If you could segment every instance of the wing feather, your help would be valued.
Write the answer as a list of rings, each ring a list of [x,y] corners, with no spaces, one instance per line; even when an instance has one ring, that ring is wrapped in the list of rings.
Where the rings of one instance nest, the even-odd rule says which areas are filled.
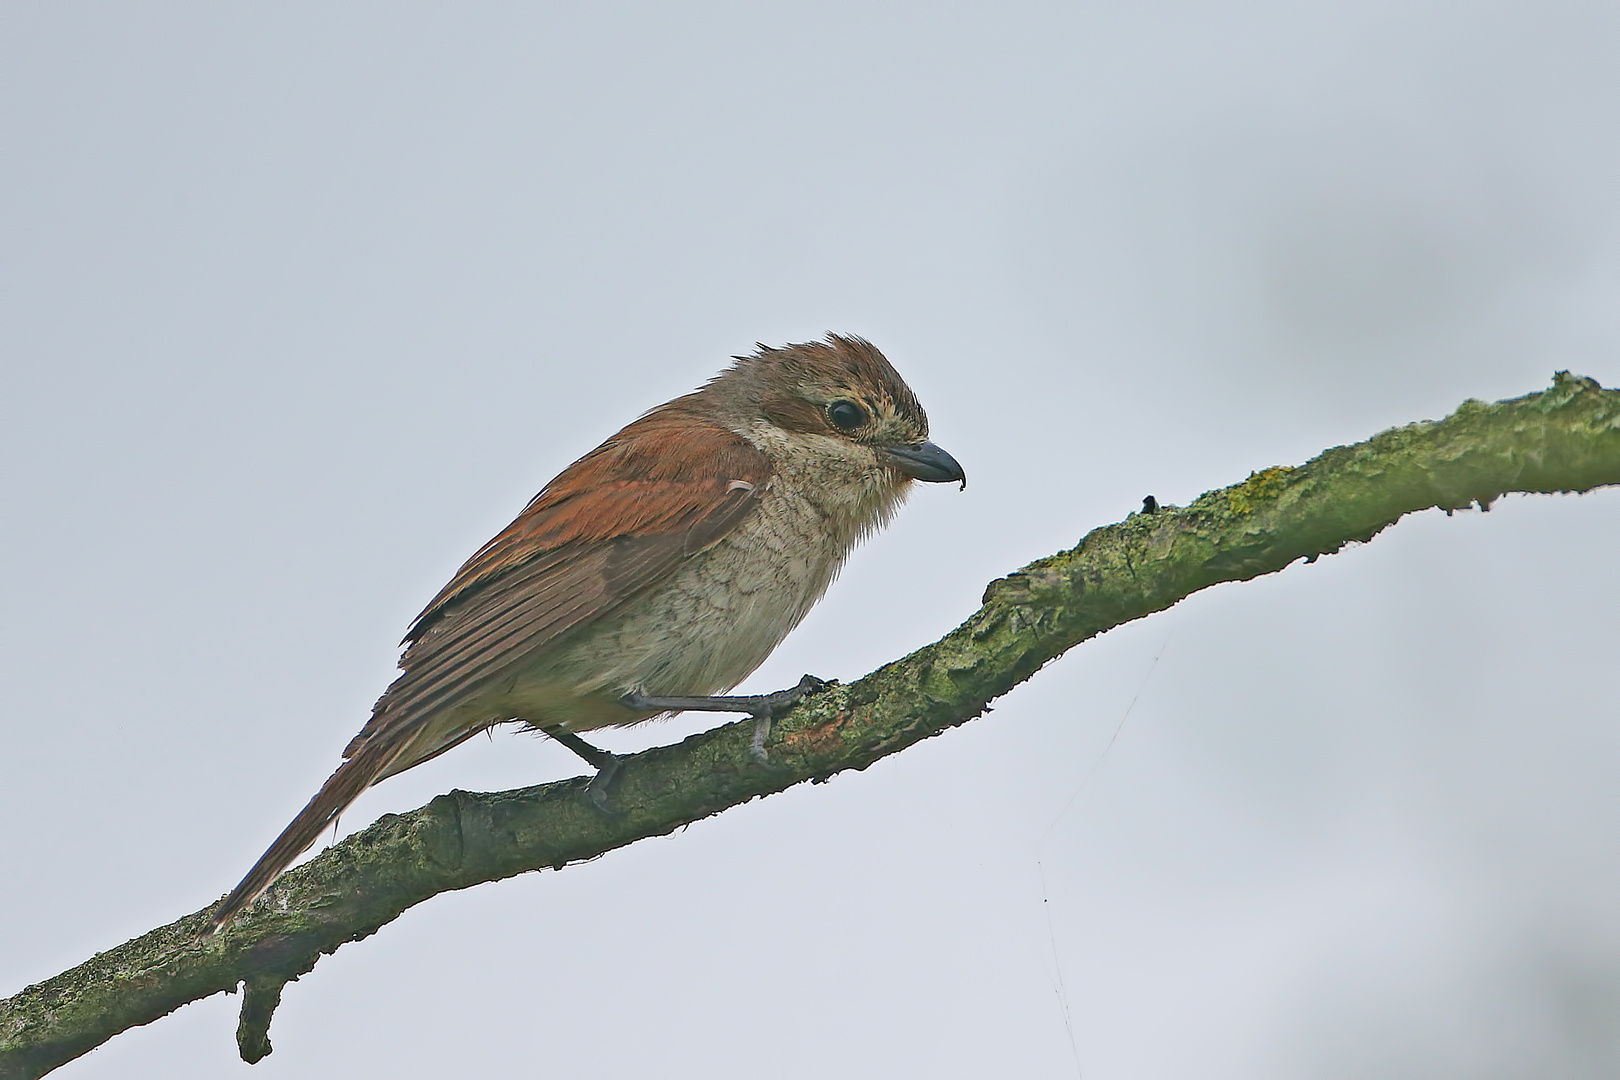
[[[505,530],[476,553],[413,624],[401,662],[402,673],[379,702],[371,720],[346,750],[346,757],[386,731],[396,736],[420,727],[432,715],[472,699],[531,655],[568,633],[598,621],[671,576],[686,559],[716,543],[751,513],[771,481],[769,460],[742,437],[721,427],[693,421],[682,399],[647,415],[561,474]],[[413,747],[389,773],[396,772],[446,747]]]
[[[415,621],[406,639],[401,674],[378,702],[369,721],[344,752],[344,761],[214,913],[210,924],[217,930],[254,899],[371,784],[449,749],[480,729],[477,725],[442,731],[427,726],[434,716],[473,698],[529,656],[568,633],[611,615],[626,603],[669,578],[686,559],[719,541],[753,511],[772,478],[768,459],[743,438],[706,420],[689,395],[647,414],[559,475],[508,527],[476,553]]]

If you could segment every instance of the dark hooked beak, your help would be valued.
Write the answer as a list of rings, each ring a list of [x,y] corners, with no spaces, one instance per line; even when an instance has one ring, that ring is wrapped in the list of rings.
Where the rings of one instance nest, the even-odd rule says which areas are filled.
[[[876,451],[880,459],[910,478],[928,483],[959,482],[965,490],[965,474],[956,460],[948,453],[937,445],[927,441],[915,444],[883,447]]]

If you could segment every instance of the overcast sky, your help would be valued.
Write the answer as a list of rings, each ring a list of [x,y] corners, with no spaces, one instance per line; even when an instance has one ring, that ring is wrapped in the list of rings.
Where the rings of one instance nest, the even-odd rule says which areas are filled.
[[[1148,492],[1171,504],[1394,425],[1545,387],[1560,367],[1620,385],[1620,6],[1556,2],[901,4],[8,4],[0,11],[3,547],[0,995],[216,900],[325,778],[390,676],[405,625],[456,568],[558,470],[647,407],[695,387],[740,351],[839,330],[869,336],[911,382],[971,486],[923,488],[747,687],[774,690],[809,672],[848,680],[939,636],[973,611],[986,582],[1128,514]],[[980,720],[859,773],[795,790],[581,866],[438,897],[289,986],[255,1078],[483,1076],[1240,1078],[1246,1080],[1593,1078],[1620,1076],[1620,493],[1504,499],[1491,513],[1424,514],[1336,557],[1209,593],[1074,650]],[[126,1080],[235,1077],[235,997],[219,996],[116,1039],[58,1075]],[[542,739],[497,732],[379,787],[344,817],[345,832],[454,787],[490,791],[576,774],[575,759]],[[604,740],[631,750],[709,725],[683,719]]]

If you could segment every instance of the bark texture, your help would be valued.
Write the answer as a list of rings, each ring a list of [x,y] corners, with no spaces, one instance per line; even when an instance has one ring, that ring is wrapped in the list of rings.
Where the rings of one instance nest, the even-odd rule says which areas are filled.
[[[988,704],[1070,648],[1109,629],[1158,611],[1209,585],[1252,578],[1365,541],[1410,512],[1488,507],[1506,492],[1580,492],[1620,483],[1620,392],[1559,372],[1550,390],[1495,404],[1467,401],[1448,419],[1396,428],[1355,445],[1332,448],[1304,465],[1267,468],[1181,508],[1161,507],[1090,532],[1077,546],[989,583],[982,608],[944,638],[847,685],[833,684],[777,719],[768,769],[749,764],[750,720],[739,721],[626,759],[615,798],[622,817],[604,817],[586,797],[584,777],[490,795],[453,791],[408,814],[387,816],[293,871],[219,936],[201,937],[211,904],[0,1002],[0,1078],[38,1078],[130,1027],[150,1022],[191,1001],[244,987],[238,1043],[244,1061],[258,1061],[270,1052],[268,1026],[284,985],[311,970],[321,956],[372,934],[408,908],[441,892],[586,860],[646,837],[662,835],[743,802],[870,763],[983,714]]]

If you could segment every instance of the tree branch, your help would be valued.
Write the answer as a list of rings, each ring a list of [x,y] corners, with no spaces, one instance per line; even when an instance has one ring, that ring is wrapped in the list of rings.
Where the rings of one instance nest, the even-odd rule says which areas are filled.
[[[284,876],[270,892],[217,937],[203,937],[209,906],[0,1002],[0,1078],[38,1078],[130,1027],[150,1022],[189,1002],[246,984],[238,1037],[242,1057],[253,1063],[269,1053],[268,1025],[284,984],[310,971],[322,955],[368,936],[409,908],[441,892],[586,860],[644,838],[662,835],[741,803],[873,762],[984,713],[988,704],[1074,645],[1219,582],[1245,580],[1363,542],[1411,511],[1489,506],[1507,492],[1580,492],[1620,482],[1620,393],[1561,371],[1548,391],[1490,405],[1469,400],[1447,419],[1390,430],[1363,443],[1329,450],[1302,467],[1270,467],[1231,487],[1205,494],[1185,508],[1162,508],[1089,533],[1076,548],[1038,561],[989,585],[982,608],[944,638],[847,686],[834,684],[780,717],[770,749],[773,769],[749,764],[750,721],[737,722],[626,759],[615,799],[622,817],[605,817],[586,798],[584,777],[492,795],[453,791],[406,815],[388,815]]]

